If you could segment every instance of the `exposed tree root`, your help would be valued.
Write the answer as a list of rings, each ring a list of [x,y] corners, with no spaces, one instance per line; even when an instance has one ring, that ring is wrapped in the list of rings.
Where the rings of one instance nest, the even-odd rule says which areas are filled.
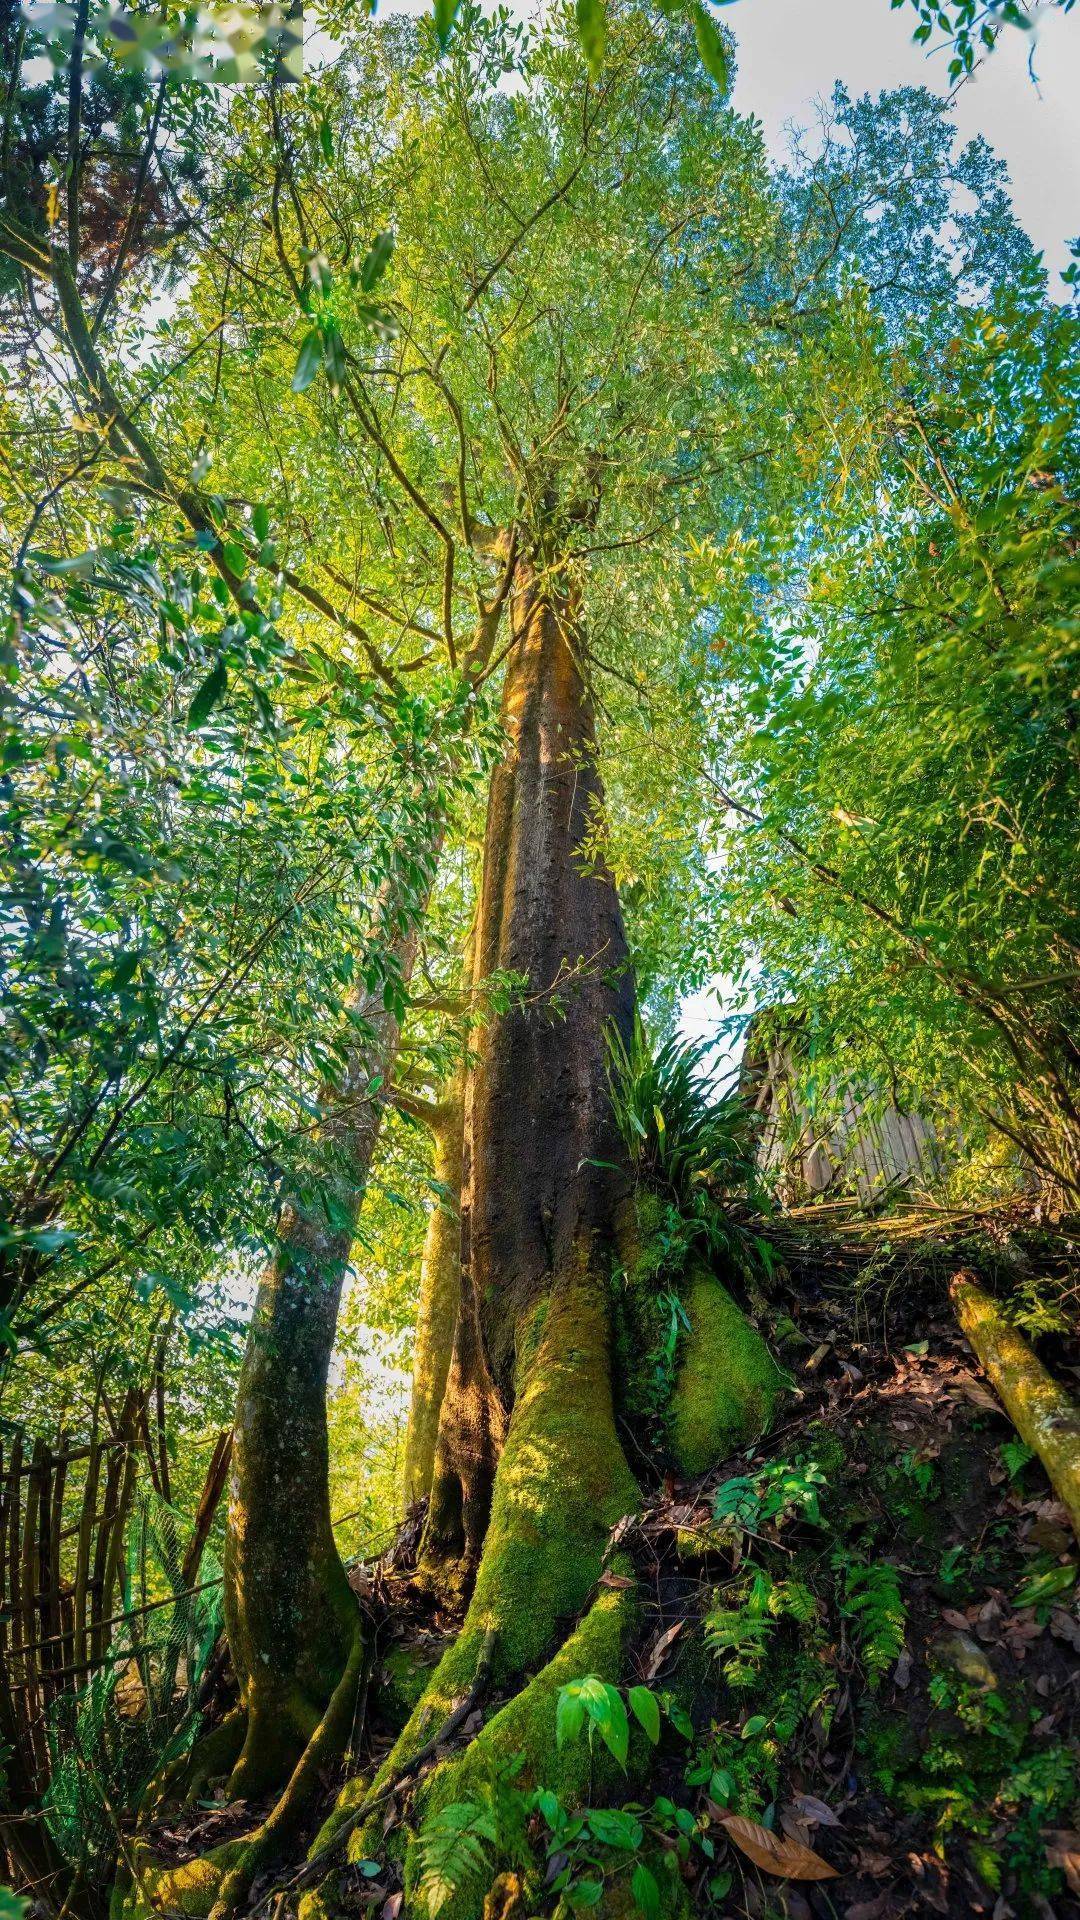
[[[773,1358],[764,1339],[717,1278],[701,1262],[694,1262],[687,1277],[684,1302],[691,1332],[685,1337],[682,1360],[671,1398],[669,1429],[671,1450],[680,1472],[702,1474],[735,1448],[761,1437],[769,1428],[788,1382]]]
[[[1080,1540],[1080,1406],[1054,1381],[1021,1334],[1009,1323],[994,1300],[966,1273],[957,1273],[949,1289],[957,1319],[1013,1423],[1029,1447],[1037,1454],[1058,1496],[1068,1510],[1074,1531]]]
[[[447,1743],[469,1716],[483,1696],[489,1680],[496,1643],[495,1632],[489,1632],[485,1637],[471,1688],[426,1743],[409,1759],[404,1761],[396,1774],[366,1794],[357,1807],[337,1825],[331,1838],[315,1846],[306,1863],[295,1875],[270,1891],[263,1906],[281,1892],[293,1893],[321,1883],[345,1859],[351,1835],[430,1759],[439,1748]]]
[[[198,1859],[167,1869],[155,1864],[151,1847],[144,1845],[136,1850],[137,1880],[144,1901],[160,1912],[212,1916],[212,1920],[228,1920],[243,1903],[255,1879],[280,1853],[318,1789],[323,1772],[345,1749],[353,1724],[356,1697],[363,1680],[368,1654],[368,1640],[358,1619],[344,1671],[319,1722],[313,1730],[285,1788],[264,1821],[252,1831],[213,1850]],[[215,1732],[220,1734],[230,1725],[233,1715]],[[241,1736],[246,1717],[238,1710]]]

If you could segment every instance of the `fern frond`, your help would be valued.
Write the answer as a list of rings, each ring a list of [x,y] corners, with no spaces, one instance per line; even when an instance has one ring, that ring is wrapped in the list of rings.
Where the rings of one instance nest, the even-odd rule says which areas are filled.
[[[838,1563],[844,1575],[842,1610],[853,1626],[857,1646],[871,1690],[875,1690],[884,1676],[897,1662],[904,1646],[907,1612],[900,1590],[896,1569],[885,1563],[867,1564],[844,1559]]]
[[[480,1802],[460,1802],[441,1808],[424,1821],[419,1836],[421,1863],[420,1894],[433,1920],[443,1907],[468,1883],[484,1876],[490,1870],[491,1852],[497,1842],[497,1825],[495,1812],[491,1805]]]

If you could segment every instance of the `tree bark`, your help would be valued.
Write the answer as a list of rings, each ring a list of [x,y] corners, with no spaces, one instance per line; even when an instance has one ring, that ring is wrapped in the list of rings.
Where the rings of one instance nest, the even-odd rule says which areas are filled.
[[[950,1296],[960,1326],[1022,1439],[1038,1456],[1055,1491],[1068,1512],[1073,1529],[1080,1542],[1080,1406],[1047,1371],[1020,1332],[1010,1324],[994,1300],[967,1273],[957,1273],[950,1284]]]
[[[411,1396],[404,1455],[404,1499],[406,1508],[427,1497],[431,1487],[440,1414],[449,1368],[460,1295],[460,1200],[462,1177],[465,1065],[460,1066],[430,1122],[434,1138],[433,1179],[439,1191],[428,1225],[422,1259]]]
[[[564,590],[555,591],[536,568],[523,563],[513,607],[513,642],[501,701],[508,747],[491,780],[475,945],[475,978],[508,969],[528,982],[506,1011],[491,1014],[478,1038],[466,1085],[461,1218],[461,1295],[437,1445],[425,1546],[427,1561],[475,1566],[484,1543],[495,1473],[524,1363],[536,1345],[547,1300],[559,1285],[606,1291],[619,1210],[629,1190],[609,1090],[606,1032],[612,1026],[630,1040],[635,992],[612,874],[586,847],[600,820],[603,798],[596,758],[592,704],[581,669],[576,606]]]
[[[244,1714],[237,1726],[244,1740],[229,1783],[233,1795],[256,1794],[286,1775],[315,1729],[348,1660],[357,1628],[356,1606],[333,1537],[329,1502],[326,1388],[343,1282],[381,1124],[383,1100],[371,1087],[388,1085],[398,1048],[399,1020],[379,999],[361,1003],[359,1010],[373,1037],[355,1051],[342,1085],[328,1099],[322,1136],[329,1172],[322,1191],[326,1206],[303,1204],[295,1193],[281,1207],[277,1250],[261,1278],[238,1389],[224,1567],[226,1628]],[[411,975],[417,934],[402,935],[398,954],[403,980]]]

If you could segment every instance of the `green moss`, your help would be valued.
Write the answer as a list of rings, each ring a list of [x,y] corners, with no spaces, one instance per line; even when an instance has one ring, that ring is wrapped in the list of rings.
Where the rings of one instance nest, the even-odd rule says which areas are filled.
[[[429,1682],[441,1653],[437,1645],[429,1649],[397,1648],[391,1650],[383,1663],[377,1694],[377,1705],[380,1716],[391,1728],[401,1730],[415,1708]]]
[[[693,1265],[683,1298],[690,1325],[670,1405],[669,1431],[672,1454],[681,1472],[692,1475],[705,1471],[737,1447],[761,1436],[769,1427],[786,1380],[762,1338],[719,1281],[700,1264]]]
[[[601,1570],[604,1549],[615,1521],[637,1507],[639,1495],[615,1432],[609,1365],[609,1303],[605,1286],[584,1265],[553,1292],[515,1407],[495,1483],[491,1517],[472,1600],[460,1635],[444,1655],[374,1785],[388,1778],[431,1736],[457,1700],[471,1688],[487,1633],[496,1634],[491,1686],[513,1686],[545,1664],[587,1602]],[[380,1845],[381,1827],[353,1836],[360,1855]]]
[[[491,1718],[461,1756],[445,1762],[426,1779],[416,1797],[409,1825],[417,1831],[427,1816],[452,1803],[479,1799],[488,1783],[516,1757],[525,1757],[519,1784],[552,1787],[565,1807],[623,1797],[629,1780],[643,1777],[652,1748],[636,1728],[632,1736],[627,1772],[623,1773],[603,1743],[581,1736],[559,1748],[556,1741],[556,1709],[560,1688],[591,1673],[617,1683],[625,1673],[627,1645],[637,1624],[639,1609],[633,1589],[606,1589],[600,1595],[552,1660],[517,1694]],[[445,1909],[445,1920],[474,1920],[482,1905],[484,1889],[474,1885],[463,1889]],[[413,1841],[406,1856],[406,1905],[419,1916],[424,1912],[415,1899],[419,1872],[419,1849]],[[622,1563],[618,1571],[627,1573],[630,1563]]]
[[[153,1920],[163,1912],[181,1914],[192,1920],[205,1920],[214,1904],[225,1875],[243,1856],[247,1840],[240,1839],[225,1844],[191,1861],[167,1866],[159,1864],[147,1848],[137,1846],[134,1853],[135,1887],[129,1882],[113,1920]]]

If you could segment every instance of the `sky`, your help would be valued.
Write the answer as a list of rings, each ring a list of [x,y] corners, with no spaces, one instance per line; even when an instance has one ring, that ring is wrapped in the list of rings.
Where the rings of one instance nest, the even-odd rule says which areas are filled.
[[[816,100],[828,96],[839,79],[856,95],[902,84],[924,85],[944,97],[952,90],[948,75],[949,51],[931,39],[929,50],[913,45],[914,9],[906,4],[894,9],[888,0],[721,0],[719,18],[735,35],[738,46],[734,107],[761,120],[769,149],[778,160],[786,156],[788,125],[813,126]],[[1004,28],[991,55],[956,92],[953,115],[965,139],[982,132],[1009,167],[1016,213],[1051,270],[1053,293],[1060,290],[1055,276],[1069,263],[1069,241],[1080,233],[1080,9],[1067,15],[1045,0],[1028,0],[1034,31]],[[428,12],[432,0],[382,0],[383,11]],[[539,9],[533,0],[508,0],[512,11],[532,18]],[[1033,49],[1034,81],[1027,67]]]
[[[893,11],[887,0],[733,0],[720,15],[740,43],[733,106],[760,119],[771,151],[779,158],[785,153],[787,124],[813,125],[815,99],[828,95],[838,78],[856,94],[902,84],[924,85],[940,95],[949,94],[948,52],[914,46],[911,37],[915,16],[909,5]],[[1080,11],[1067,16],[1056,8],[1032,9],[1037,29],[1031,34],[1005,28],[992,54],[955,95],[954,114],[959,132],[967,138],[982,132],[1009,167],[1017,215],[1055,275],[1069,262],[1068,242],[1080,229]],[[1034,82],[1027,68],[1034,43]]]

